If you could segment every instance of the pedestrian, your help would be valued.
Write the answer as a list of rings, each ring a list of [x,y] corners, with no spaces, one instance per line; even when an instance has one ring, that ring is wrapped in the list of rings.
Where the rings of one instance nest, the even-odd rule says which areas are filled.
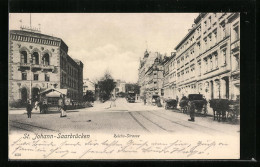
[[[144,95],[144,105],[146,105],[146,95]]]
[[[39,103],[37,99],[36,100],[34,106],[35,110],[38,111],[38,105]]]
[[[160,102],[160,97],[157,97],[156,99],[157,107],[162,107],[161,100]]]
[[[191,102],[188,103],[190,115],[190,119],[187,120],[190,121],[194,122],[195,120],[195,106],[194,102],[189,101]]]
[[[110,109],[112,107],[116,107],[115,101],[116,99],[112,94],[111,99]]]
[[[26,110],[27,112],[28,118],[31,118],[32,108],[32,107],[29,100],[28,101],[26,106]]]
[[[44,112],[41,110],[43,110],[42,105],[42,100],[41,100],[38,105],[40,110],[40,113]]]
[[[63,97],[61,94],[60,99],[60,101],[59,99],[61,113],[60,117],[66,117],[67,116],[66,113],[66,105]]]

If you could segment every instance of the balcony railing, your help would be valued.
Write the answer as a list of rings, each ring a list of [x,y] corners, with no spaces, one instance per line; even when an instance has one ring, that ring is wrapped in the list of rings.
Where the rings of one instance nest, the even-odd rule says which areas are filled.
[[[54,65],[50,65],[36,64],[25,63],[21,63],[18,65],[18,69],[21,70],[23,68],[32,68],[34,70],[38,70],[36,69],[41,70],[51,70],[53,72],[55,68]]]
[[[18,68],[18,70],[25,69],[26,68],[30,68],[30,63],[19,63]]]

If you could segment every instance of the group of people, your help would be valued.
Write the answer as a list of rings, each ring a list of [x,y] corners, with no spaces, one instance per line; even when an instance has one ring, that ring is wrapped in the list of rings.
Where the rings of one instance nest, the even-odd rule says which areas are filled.
[[[37,111],[40,107],[41,106],[39,102],[36,100],[35,99],[34,107],[31,103],[30,100],[28,100],[26,105],[26,109],[28,118],[31,118],[31,116],[33,108]]]
[[[28,100],[26,105],[26,109],[28,118],[31,118],[32,112],[33,109],[37,111],[41,110],[40,111],[40,113],[46,113],[47,111],[47,104],[42,104],[41,100],[40,103],[38,100],[34,100],[34,104],[35,105],[31,104],[30,100]],[[61,112],[60,117],[64,117],[68,116],[66,114],[66,110],[67,108],[63,97],[62,94],[59,100],[59,104],[58,108],[59,107]]]
[[[188,121],[192,121],[193,123],[195,120],[195,104],[193,102],[189,102],[190,104],[189,103],[190,109],[190,119],[188,119]],[[159,96],[158,98],[155,99],[156,103],[158,107],[162,107],[161,101]],[[146,95],[144,95],[143,100],[145,106],[147,102],[147,100]],[[176,96],[177,105],[178,107],[179,100],[178,96]]]

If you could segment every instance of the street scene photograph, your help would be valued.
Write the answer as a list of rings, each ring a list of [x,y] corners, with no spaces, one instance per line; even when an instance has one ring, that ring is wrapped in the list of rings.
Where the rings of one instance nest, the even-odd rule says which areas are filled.
[[[11,13],[9,14],[8,97],[9,106],[8,115],[9,153],[9,159],[167,159],[239,159],[240,153],[240,13]]]

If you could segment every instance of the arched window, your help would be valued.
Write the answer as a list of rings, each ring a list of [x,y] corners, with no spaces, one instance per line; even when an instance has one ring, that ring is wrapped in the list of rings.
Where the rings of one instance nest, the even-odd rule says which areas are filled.
[[[39,54],[36,52],[35,51],[32,55],[32,63],[35,64],[39,64]]]
[[[20,54],[21,59],[21,63],[27,63],[27,52],[25,51],[21,51]]]
[[[43,64],[46,65],[50,65],[49,56],[49,54],[47,53],[45,53],[42,59],[43,60]]]

